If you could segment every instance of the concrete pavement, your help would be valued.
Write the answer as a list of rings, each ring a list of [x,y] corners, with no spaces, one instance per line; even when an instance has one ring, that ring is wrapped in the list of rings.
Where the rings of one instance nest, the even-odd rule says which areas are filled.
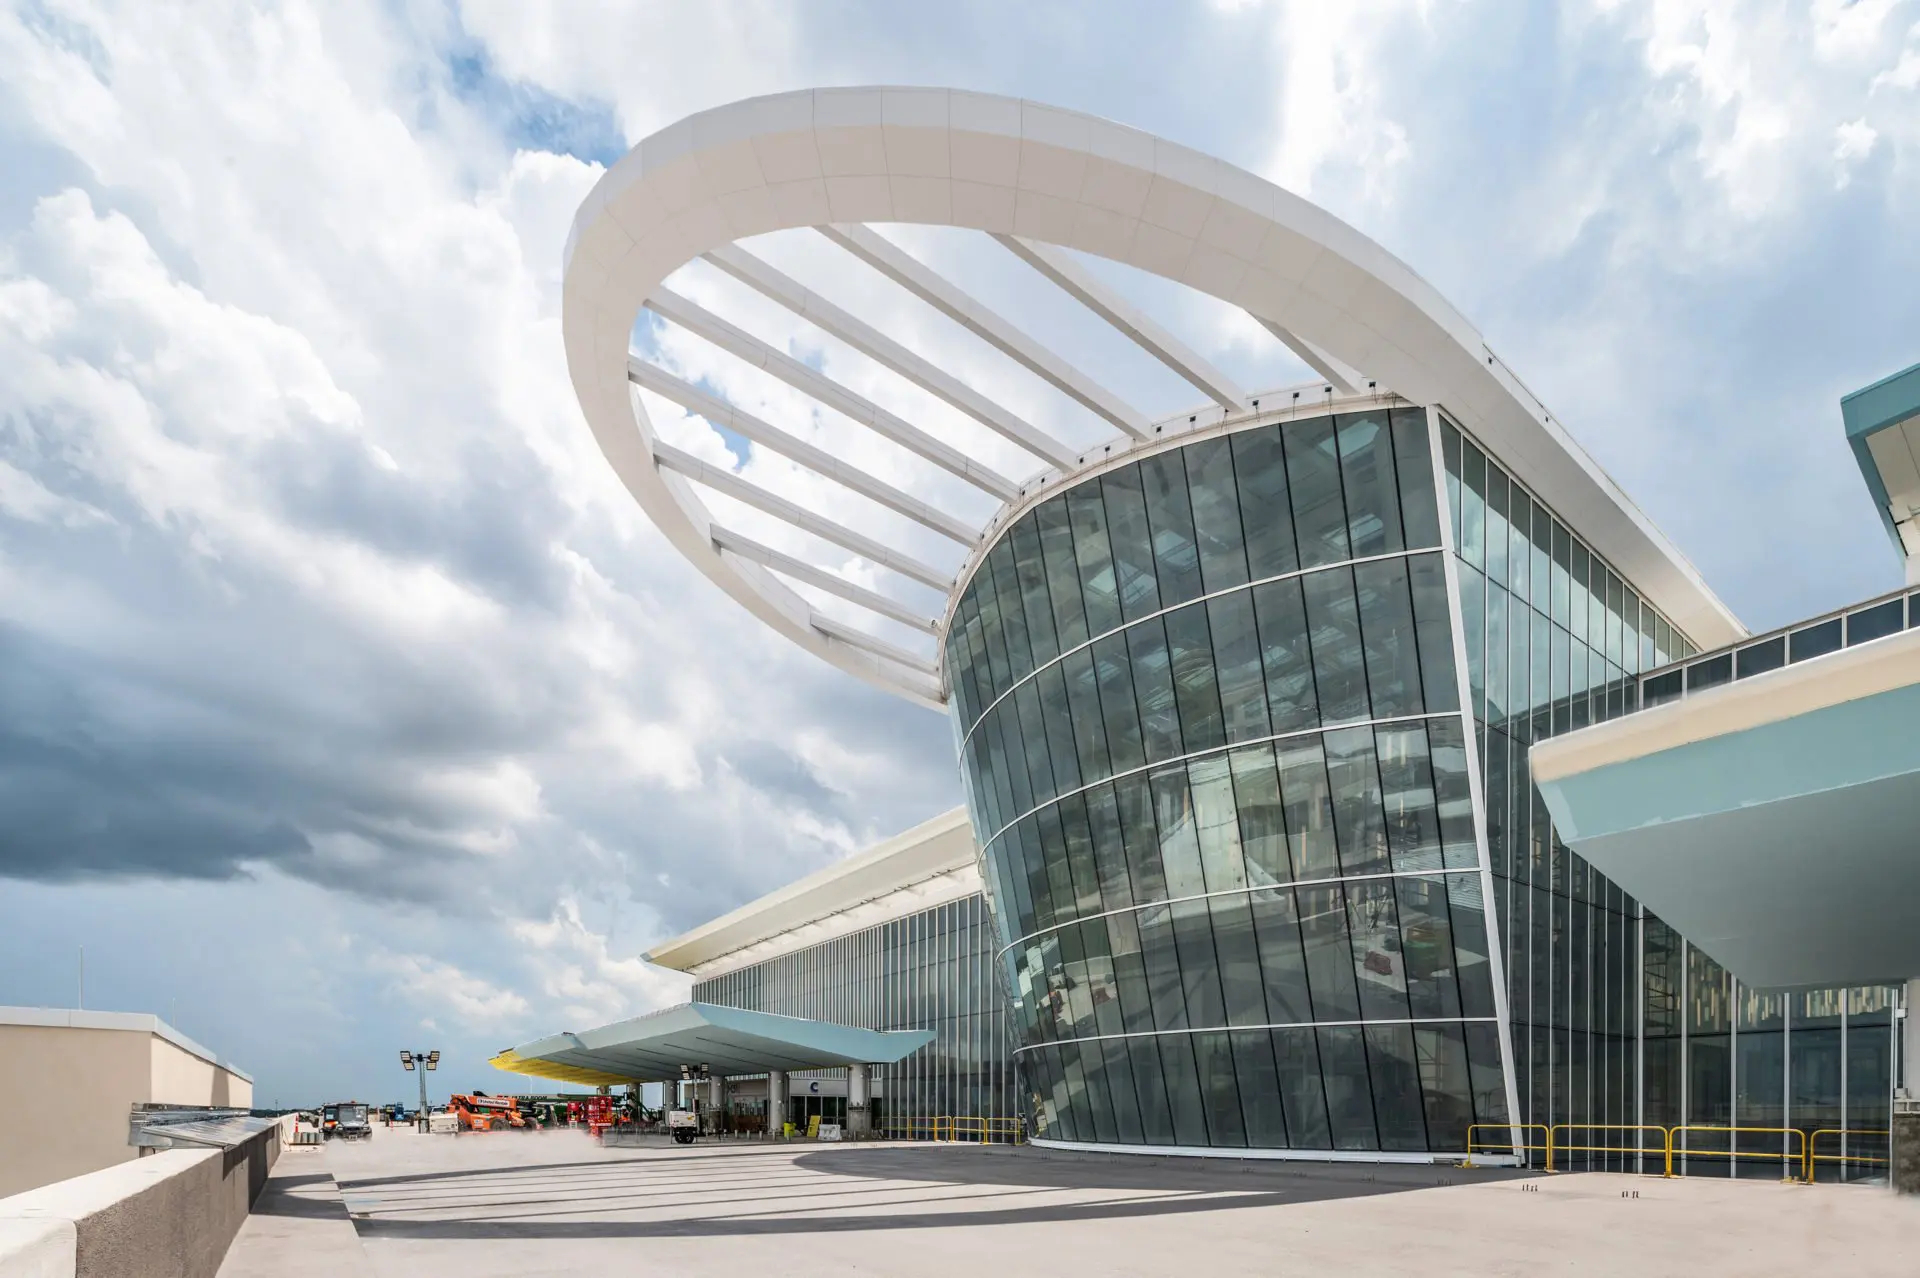
[[[336,1184],[371,1273],[382,1278],[471,1278],[599,1272],[957,1275],[991,1278],[1030,1274],[1403,1274],[1683,1273],[1692,1278],[1846,1272],[1851,1278],[1914,1273],[1920,1251],[1920,1205],[1872,1188],[1590,1174],[1560,1175],[1386,1166],[1089,1157],[961,1146],[716,1145],[603,1150],[576,1131],[437,1136],[383,1130],[365,1145],[330,1147],[314,1159]],[[310,1267],[223,1269],[223,1278],[310,1273]],[[342,1239],[333,1214],[327,1246]]]

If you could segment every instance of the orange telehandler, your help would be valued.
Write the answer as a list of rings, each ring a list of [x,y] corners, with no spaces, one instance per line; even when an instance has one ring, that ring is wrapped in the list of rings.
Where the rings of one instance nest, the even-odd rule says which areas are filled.
[[[458,1118],[460,1131],[491,1131],[507,1129],[532,1130],[536,1125],[530,1117],[520,1111],[516,1098],[477,1092],[471,1095],[454,1095],[450,1097],[450,1107]]]

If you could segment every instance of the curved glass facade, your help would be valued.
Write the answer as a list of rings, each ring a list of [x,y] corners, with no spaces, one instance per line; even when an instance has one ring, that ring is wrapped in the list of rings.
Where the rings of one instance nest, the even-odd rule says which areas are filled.
[[[960,597],[947,637],[946,668],[968,795],[1012,998],[1016,1044],[1036,1136],[1112,1144],[1409,1152],[1463,1150],[1468,1124],[1507,1118],[1479,853],[1427,410],[1403,407],[1312,417],[1195,440],[1068,486],[1005,528]]]

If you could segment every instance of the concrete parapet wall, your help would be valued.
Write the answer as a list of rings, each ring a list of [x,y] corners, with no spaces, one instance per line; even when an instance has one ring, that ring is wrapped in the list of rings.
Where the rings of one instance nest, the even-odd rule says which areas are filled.
[[[168,1150],[0,1200],[0,1278],[213,1278],[290,1133],[290,1118],[227,1150]]]

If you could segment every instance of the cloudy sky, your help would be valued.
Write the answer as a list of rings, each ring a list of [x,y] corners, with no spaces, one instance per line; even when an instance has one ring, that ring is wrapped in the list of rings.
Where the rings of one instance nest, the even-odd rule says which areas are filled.
[[[636,958],[647,945],[957,802],[949,732],[938,717],[870,691],[769,635],[675,557],[618,487],[574,408],[558,337],[558,260],[572,211],[610,159],[683,114],[756,93],[842,83],[942,84],[1013,93],[1104,115],[1218,154],[1322,203],[1403,257],[1457,304],[1755,629],[1896,585],[1897,570],[1840,436],[1837,397],[1920,357],[1920,4],[1912,0],[1573,0],[1551,3],[1144,4],[528,3],[522,0],[154,4],[0,2],[0,1003],[71,1005],[84,945],[88,1006],[157,1012],[254,1071],[263,1101],[410,1095],[392,1057],[400,1046],[446,1050],[444,1085],[491,1087],[483,1058],[502,1045],[659,1006],[686,988]],[[1189,338],[1256,385],[1288,370],[1226,316],[1175,302]],[[805,413],[772,389],[702,365],[670,331],[641,326],[642,347],[763,409]],[[695,270],[677,285],[813,359],[845,362]],[[668,437],[800,483],[750,450],[670,411],[658,418]],[[906,309],[897,331],[969,372],[979,350]],[[1099,338],[1053,316],[1078,359],[1099,358]],[[1113,377],[1145,399],[1179,394],[1132,368]],[[958,263],[968,249],[908,236],[921,253]],[[1026,386],[978,377],[1027,411]]]

